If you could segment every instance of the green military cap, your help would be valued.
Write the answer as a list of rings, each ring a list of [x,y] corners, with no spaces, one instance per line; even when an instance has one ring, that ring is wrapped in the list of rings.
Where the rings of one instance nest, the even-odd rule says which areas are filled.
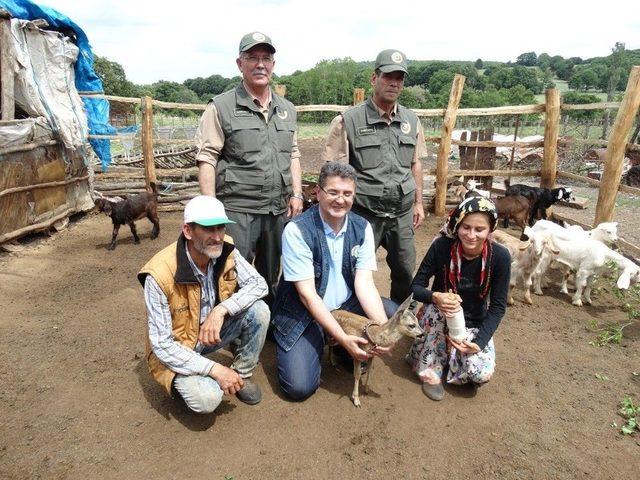
[[[392,49],[381,51],[376,58],[375,65],[375,69],[384,73],[388,73],[396,71],[401,71],[408,74],[406,56],[400,51]]]
[[[242,37],[239,46],[239,53],[245,52],[254,47],[258,45],[266,45],[270,49],[272,53],[276,52],[271,40],[268,36],[260,32],[250,32]]]

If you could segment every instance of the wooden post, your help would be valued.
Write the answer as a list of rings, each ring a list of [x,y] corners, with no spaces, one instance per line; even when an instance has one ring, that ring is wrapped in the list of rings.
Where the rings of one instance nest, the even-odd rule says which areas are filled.
[[[435,216],[444,216],[446,207],[448,159],[451,145],[452,132],[455,126],[458,107],[466,78],[462,75],[456,74],[453,80],[448,105],[444,115],[441,140],[438,151],[436,171]]]
[[[517,141],[518,132],[519,128],[520,120],[520,115],[516,116],[514,135],[513,142]],[[513,165],[515,151],[515,145],[512,147],[510,159],[508,166],[508,167],[511,172]],[[509,175],[508,177],[509,183],[511,180],[511,175]]]
[[[10,24],[10,14],[5,10],[0,10],[0,103],[1,107],[0,120],[13,120],[15,117],[15,107],[14,84],[15,75],[14,68],[14,61],[12,50],[10,46],[11,39]]]
[[[556,180],[557,160],[557,147],[560,113],[560,94],[559,90],[554,88],[546,90],[545,95],[546,99],[545,116],[544,145],[543,162],[541,172],[540,186],[543,188],[553,188]]]
[[[142,115],[142,144],[145,172],[145,179],[147,190],[151,191],[150,182],[157,182],[156,177],[153,148],[153,112],[152,97],[146,96],[141,99]]]
[[[282,84],[277,84],[273,86],[276,94],[282,97],[285,97],[286,95],[286,85]]]
[[[640,105],[640,66],[634,66],[630,73],[626,90],[610,135],[604,161],[604,169],[601,181],[596,209],[594,224],[611,221],[613,217],[615,201],[620,183],[621,175],[625,153],[627,138],[633,125],[634,119]]]
[[[355,88],[353,92],[353,105],[356,105],[363,102],[365,98],[365,90],[362,88]]]

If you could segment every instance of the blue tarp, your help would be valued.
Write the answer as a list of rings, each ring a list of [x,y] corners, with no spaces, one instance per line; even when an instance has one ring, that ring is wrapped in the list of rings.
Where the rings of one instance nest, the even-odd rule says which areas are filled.
[[[103,93],[102,82],[95,72],[93,66],[93,56],[87,36],[79,26],[66,16],[49,7],[38,5],[28,0],[0,0],[0,8],[4,8],[15,18],[26,20],[44,19],[48,22],[49,26],[66,34],[71,31],[75,34],[77,45],[79,49],[79,55],[75,65],[75,84],[78,91]],[[113,134],[117,131],[109,123],[109,102],[104,99],[83,97],[87,115],[90,134],[106,135]],[[110,140],[100,140],[90,140],[91,145],[101,161],[103,170],[111,163]]]

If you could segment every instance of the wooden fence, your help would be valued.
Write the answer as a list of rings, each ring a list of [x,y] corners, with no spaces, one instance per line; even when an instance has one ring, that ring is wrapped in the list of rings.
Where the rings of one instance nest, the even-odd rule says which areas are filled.
[[[594,224],[612,220],[615,200],[618,191],[640,195],[640,189],[626,186],[620,183],[624,155],[627,150],[640,150],[640,145],[626,142],[640,104],[640,66],[633,66],[622,102],[608,102],[574,105],[561,105],[559,89],[550,89],[545,92],[545,103],[541,104],[484,108],[458,108],[464,87],[465,77],[458,74],[454,77],[447,107],[443,109],[413,109],[419,117],[443,117],[442,134],[436,137],[427,137],[427,141],[439,143],[436,167],[424,173],[436,176],[435,214],[442,217],[445,213],[447,178],[454,175],[532,177],[540,177],[540,186],[549,188],[554,187],[557,177],[582,181],[600,188],[596,209]],[[557,170],[557,151],[561,111],[594,109],[618,109],[618,114],[608,141],[573,139],[573,143],[588,143],[607,147],[605,157],[602,180],[595,180],[588,177]],[[458,117],[469,116],[522,115],[528,114],[545,114],[544,141],[469,141],[452,139],[452,133]],[[448,159],[452,145],[468,147],[544,147],[543,161],[540,170],[449,170]],[[196,110],[204,110],[206,105],[165,102],[145,97],[141,99],[80,92],[82,96],[100,97],[111,101],[140,104],[143,112],[142,143],[145,161],[145,176],[147,185],[156,178],[152,146],[153,107]],[[350,107],[342,105],[304,105],[295,107],[298,112],[342,112]],[[364,91],[357,88],[354,92],[354,103],[363,100]],[[107,138],[118,139],[118,136],[90,136],[90,138]]]

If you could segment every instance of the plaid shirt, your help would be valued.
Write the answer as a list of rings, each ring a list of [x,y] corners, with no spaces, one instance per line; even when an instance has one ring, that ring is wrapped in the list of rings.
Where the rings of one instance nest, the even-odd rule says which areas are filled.
[[[148,330],[151,346],[154,353],[163,364],[176,373],[184,375],[201,375],[206,376],[215,363],[200,354],[204,347],[199,341],[193,350],[188,348],[175,341],[172,330],[172,320],[167,298],[153,277],[149,275],[145,279],[144,293],[147,310]],[[267,285],[265,281],[258,273],[240,254],[236,248],[234,255],[239,290],[226,300],[219,304],[226,308],[229,313],[225,320],[244,311],[268,293]],[[214,261],[209,261],[206,273],[201,272],[192,259],[187,248],[185,247],[190,265],[201,287],[200,324],[205,321],[209,313],[213,309],[216,296],[216,280],[214,274]]]

